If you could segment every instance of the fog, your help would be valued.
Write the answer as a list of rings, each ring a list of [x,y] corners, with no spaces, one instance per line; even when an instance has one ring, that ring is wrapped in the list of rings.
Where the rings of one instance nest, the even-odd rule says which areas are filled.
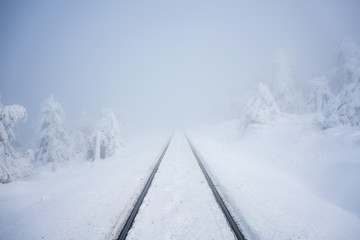
[[[272,1],[218,0],[153,0],[104,0],[0,0],[0,231],[2,239],[124,239],[154,239],[158,238],[189,239],[360,239],[360,0],[276,0]]]
[[[338,38],[345,35],[360,43],[360,34],[358,30],[360,1],[321,1],[265,1],[258,3],[243,1],[108,1],[1,1],[0,6],[0,91],[2,104],[22,104],[28,111],[28,125],[36,125],[41,103],[52,94],[63,107],[69,121],[74,121],[86,114],[95,119],[103,108],[111,108],[125,121],[141,124],[148,123],[160,125],[170,123],[174,125],[194,120],[201,121],[211,118],[220,107],[225,96],[240,94],[254,87],[256,81],[269,81],[273,75],[272,64],[274,54],[281,48],[293,55],[299,81],[305,83],[313,77],[326,73],[332,67]]]

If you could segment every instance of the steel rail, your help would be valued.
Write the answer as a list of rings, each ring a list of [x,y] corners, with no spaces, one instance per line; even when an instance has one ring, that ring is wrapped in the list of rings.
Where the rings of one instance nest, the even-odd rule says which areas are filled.
[[[245,238],[232,216],[221,197],[211,179],[200,159],[196,150],[194,146],[187,135],[185,135],[192,151],[206,179],[208,184],[212,191],[215,198],[225,217],[233,232],[238,240],[245,240]]]
[[[150,187],[155,175],[168,148],[172,139],[172,136],[171,136],[162,153],[150,176],[138,199],[133,209],[124,226],[121,231],[119,236],[116,240],[125,240],[128,233],[132,225],[141,205]]]

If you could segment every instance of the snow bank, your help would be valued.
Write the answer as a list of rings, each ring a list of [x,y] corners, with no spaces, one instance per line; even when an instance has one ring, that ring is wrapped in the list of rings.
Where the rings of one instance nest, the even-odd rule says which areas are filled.
[[[242,135],[238,131],[234,122],[226,122],[213,126],[206,126],[201,130],[194,130],[189,134],[223,195],[225,200],[245,231],[248,239],[357,239],[360,234],[360,177],[358,173],[360,166],[360,129],[347,126],[340,126],[325,130],[314,127],[313,123],[314,115],[287,115],[278,119],[272,127]]]

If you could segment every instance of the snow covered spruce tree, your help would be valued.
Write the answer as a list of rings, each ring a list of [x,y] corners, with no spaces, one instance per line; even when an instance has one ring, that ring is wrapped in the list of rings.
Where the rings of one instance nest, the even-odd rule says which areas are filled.
[[[289,113],[295,113],[299,111],[302,107],[302,99],[301,92],[297,91],[296,84],[297,80],[293,64],[293,60],[287,53],[283,51],[279,51],[276,55],[274,63],[275,67],[275,73],[271,83],[271,91],[281,111]]]
[[[339,94],[343,89],[343,88],[352,83],[359,81],[360,77],[360,51],[353,41],[347,38],[343,38],[340,42],[338,51],[336,59],[336,66],[334,70],[330,79],[330,86],[332,90],[335,94]]]
[[[328,128],[341,124],[343,125],[360,126],[360,82],[353,82],[344,87],[342,91],[336,96],[330,100],[326,107],[324,112],[324,116],[323,127]]]
[[[69,160],[71,156],[70,143],[70,139],[68,131],[65,124],[65,115],[61,105],[54,100],[53,96],[49,96],[51,97],[43,103],[41,108],[40,125],[39,138],[40,136],[39,144],[39,148],[36,154],[36,165],[43,165],[48,163],[52,163],[55,169],[58,163],[64,162]]]
[[[124,150],[124,145],[121,140],[121,136],[118,122],[111,110],[104,110],[102,116],[95,129],[88,139],[87,144],[87,160],[94,161],[100,159],[104,159],[118,154]]]
[[[332,83],[333,91],[338,94],[330,100],[325,109],[324,116],[323,127],[326,128],[332,127],[341,124],[343,125],[360,126],[360,52],[353,42],[347,39],[341,42],[338,57],[338,65]]]
[[[307,103],[310,108],[311,111],[316,112],[320,112],[324,110],[329,101],[333,96],[328,84],[328,79],[324,76],[318,78],[314,78],[311,82],[311,87],[309,92],[307,96]]]
[[[71,134],[73,142],[73,153],[80,159],[85,159],[86,157],[87,145],[88,141],[88,137],[91,135],[94,128],[93,123],[89,117],[85,114],[87,113],[83,113],[81,119],[75,122],[75,126],[72,130]]]
[[[16,152],[13,148],[11,143],[15,137],[13,129],[15,124],[20,121],[25,121],[27,116],[25,108],[19,105],[3,106],[0,102],[0,182],[5,183],[9,182],[15,178],[27,175],[32,169],[33,152],[30,150],[25,154],[21,154]]]
[[[279,116],[280,112],[279,108],[274,98],[266,85],[262,83],[259,83],[257,92],[253,92],[248,95],[246,103],[241,115],[241,128],[244,130],[250,127],[250,126],[256,128],[261,127],[269,123],[274,120]]]

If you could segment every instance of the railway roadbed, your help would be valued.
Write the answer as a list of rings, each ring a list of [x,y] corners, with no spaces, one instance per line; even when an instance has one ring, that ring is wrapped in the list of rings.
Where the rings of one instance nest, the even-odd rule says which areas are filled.
[[[182,133],[176,133],[173,138],[152,183],[152,184],[141,206],[130,231],[128,232],[127,239],[236,239],[209,186],[185,137]]]

